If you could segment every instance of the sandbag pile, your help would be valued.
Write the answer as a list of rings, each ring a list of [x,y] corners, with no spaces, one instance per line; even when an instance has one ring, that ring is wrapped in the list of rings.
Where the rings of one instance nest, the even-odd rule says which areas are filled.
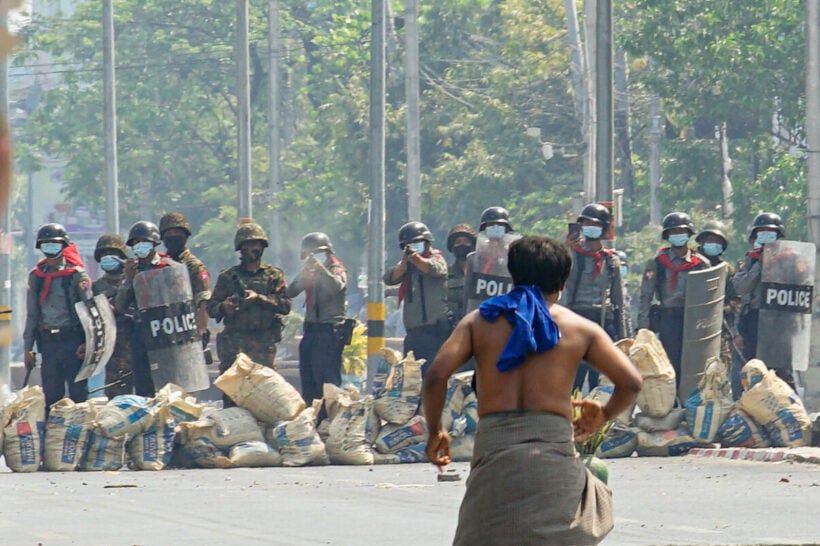
[[[15,472],[35,472],[40,468],[45,422],[45,399],[42,389],[38,386],[22,389],[3,411],[3,449],[7,466]]]

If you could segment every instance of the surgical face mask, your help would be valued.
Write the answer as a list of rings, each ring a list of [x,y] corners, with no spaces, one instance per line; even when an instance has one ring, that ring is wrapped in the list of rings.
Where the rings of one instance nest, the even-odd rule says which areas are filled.
[[[465,260],[467,256],[471,251],[471,247],[462,245],[454,248],[453,253],[456,258],[461,261]]]
[[[672,234],[674,235],[669,235],[668,240],[673,247],[681,247],[685,246],[688,242],[690,238],[690,234]]]
[[[703,246],[703,252],[708,256],[712,257],[716,257],[722,254],[724,250],[722,244],[716,243],[705,243]]]
[[[240,257],[243,262],[248,263],[252,263],[260,260],[264,249],[240,249]]]
[[[488,238],[493,239],[502,239],[506,232],[506,227],[503,225],[491,225],[486,227],[485,231]]]
[[[426,244],[425,242],[416,242],[414,243],[409,243],[407,246],[417,253],[419,254],[423,254],[425,250]]]
[[[627,276],[628,272],[628,267],[624,265],[623,264],[620,268],[620,270],[621,278],[625,278]]]
[[[107,272],[115,272],[119,271],[122,267],[120,260],[116,257],[112,255],[107,255],[102,257],[100,261],[100,265],[103,270]]]
[[[777,232],[771,231],[759,231],[756,235],[755,248],[761,247],[765,244],[773,242],[777,239]]]
[[[63,244],[59,242],[45,242],[40,244],[40,249],[47,257],[52,258],[59,256],[63,250]]]
[[[171,255],[177,255],[181,253],[185,248],[187,239],[185,236],[177,235],[169,235],[163,238],[163,242],[166,248]]]
[[[133,252],[136,257],[142,259],[148,257],[154,249],[154,243],[147,241],[136,242],[132,247]]]
[[[599,226],[582,226],[582,234],[585,238],[590,239],[598,239],[602,236],[603,228]]]

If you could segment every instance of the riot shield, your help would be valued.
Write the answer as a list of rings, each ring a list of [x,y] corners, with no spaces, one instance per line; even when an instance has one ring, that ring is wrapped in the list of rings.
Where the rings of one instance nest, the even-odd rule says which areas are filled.
[[[197,334],[196,311],[187,268],[182,264],[171,262],[166,267],[140,272],[134,278],[133,285],[143,336],[142,340],[146,347],[153,381],[157,389],[170,382],[178,385],[188,392],[197,392],[210,387],[200,336]]]
[[[806,371],[809,361],[811,318],[815,277],[815,244],[785,240],[778,240],[765,245],[761,262],[761,297],[758,326],[757,358],[761,359],[771,369],[791,368],[798,371]]]
[[[719,357],[720,353],[725,291],[728,267],[725,262],[706,270],[688,272],[686,279],[686,286],[684,320],[679,398],[684,401],[697,385],[706,361],[711,357]]]
[[[76,376],[75,381],[85,380],[102,371],[105,367],[113,353],[116,341],[116,320],[107,297],[103,294],[99,294],[88,300],[75,303],[75,310],[85,333],[85,356],[82,364]]]
[[[507,268],[507,255],[510,244],[522,235],[507,232],[502,239],[489,239],[485,232],[480,232],[477,237],[476,250],[468,256],[465,278],[465,295],[466,299],[465,314],[478,308],[481,302],[492,297],[508,293],[513,289],[512,279]]]

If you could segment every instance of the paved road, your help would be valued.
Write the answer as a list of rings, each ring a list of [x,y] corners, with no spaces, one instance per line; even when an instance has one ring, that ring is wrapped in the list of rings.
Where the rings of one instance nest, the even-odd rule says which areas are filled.
[[[387,544],[402,545],[446,545],[452,538],[465,482],[437,483],[435,469],[427,464],[356,467],[289,468],[99,473],[46,473],[26,474],[0,473],[0,540],[3,544],[84,545],[226,544],[339,545]],[[820,541],[820,466],[795,463],[765,463],[686,457],[678,458],[638,458],[610,461],[610,481],[616,502],[616,528],[604,542],[608,545],[690,544],[805,544]],[[466,478],[467,463],[452,465]]]

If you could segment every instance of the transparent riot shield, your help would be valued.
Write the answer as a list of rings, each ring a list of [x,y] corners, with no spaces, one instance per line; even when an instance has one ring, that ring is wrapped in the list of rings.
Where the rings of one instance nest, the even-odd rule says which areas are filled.
[[[717,266],[706,270],[690,271],[686,278],[686,286],[683,337],[682,347],[680,389],[677,396],[684,402],[699,382],[700,376],[704,371],[705,362],[711,357],[719,357],[720,353],[725,290],[726,286],[728,268],[726,263],[722,263]]]
[[[103,294],[99,294],[93,298],[86,301],[80,301],[75,304],[75,310],[85,333],[85,356],[80,369],[76,376],[75,381],[85,380],[102,371],[113,353],[116,340],[116,320],[107,297]]]
[[[170,382],[178,385],[188,392],[196,392],[209,388],[209,381],[200,337],[197,333],[196,312],[188,271],[184,265],[172,262],[168,266],[138,273],[132,281],[143,334],[142,340],[146,347],[153,381],[157,389]]]
[[[808,368],[811,339],[811,318],[815,277],[815,245],[811,243],[785,240],[778,240],[765,245],[761,262],[761,297],[758,327],[757,358],[761,359],[769,368],[791,368],[798,371],[804,371]]]
[[[510,244],[522,235],[507,232],[501,239],[489,239],[485,232],[480,232],[477,237],[476,250],[468,256],[465,278],[465,293],[466,301],[465,314],[478,308],[481,302],[492,297],[509,293],[513,288],[511,276],[507,268],[507,255]]]

